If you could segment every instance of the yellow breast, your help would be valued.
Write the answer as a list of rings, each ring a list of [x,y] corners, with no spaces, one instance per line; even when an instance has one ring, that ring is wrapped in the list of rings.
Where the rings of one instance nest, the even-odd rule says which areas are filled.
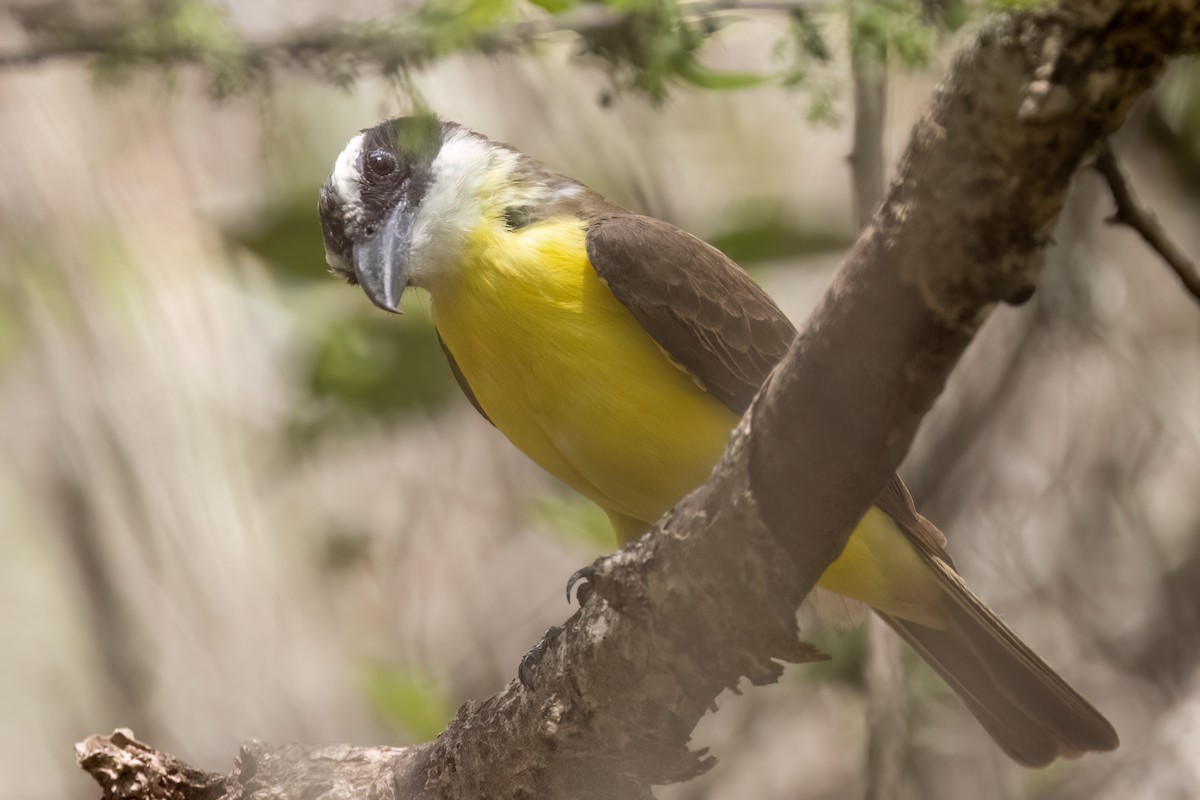
[[[558,220],[511,232],[488,227],[475,234],[467,260],[453,277],[433,289],[433,316],[439,331],[489,419],[536,463],[617,517],[651,523],[681,497],[704,481],[720,454],[736,420],[733,414],[703,391],[682,369],[676,367],[598,277],[586,255],[584,224],[578,220]]]

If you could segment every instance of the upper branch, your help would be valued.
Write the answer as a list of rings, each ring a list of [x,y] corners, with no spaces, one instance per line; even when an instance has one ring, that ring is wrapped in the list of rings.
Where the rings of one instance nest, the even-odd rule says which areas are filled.
[[[600,4],[583,4],[558,13],[475,28],[444,18],[410,14],[403,19],[386,19],[363,24],[328,24],[289,32],[270,40],[246,41],[211,7],[199,33],[173,21],[183,4],[176,3],[110,20],[81,19],[54,6],[14,12],[34,38],[26,48],[0,53],[0,68],[26,67],[51,60],[102,58],[124,63],[165,66],[196,64],[219,70],[236,71],[245,78],[286,67],[321,72],[339,81],[359,70],[372,69],[386,74],[421,65],[455,52],[507,53],[524,51],[557,34],[574,33],[586,42],[614,31],[625,31],[638,21],[665,25],[666,19],[641,8],[622,11]],[[699,24],[716,15],[733,11],[781,12],[820,5],[824,0],[685,0],[678,5],[679,19]]]

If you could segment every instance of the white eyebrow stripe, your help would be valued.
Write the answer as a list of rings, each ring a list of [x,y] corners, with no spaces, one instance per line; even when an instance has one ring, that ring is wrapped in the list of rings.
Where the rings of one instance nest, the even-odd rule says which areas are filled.
[[[360,182],[361,176],[358,165],[362,150],[364,134],[360,133],[351,139],[336,160],[332,176],[332,180],[335,191],[343,204],[348,207],[353,207],[361,204],[360,190]]]

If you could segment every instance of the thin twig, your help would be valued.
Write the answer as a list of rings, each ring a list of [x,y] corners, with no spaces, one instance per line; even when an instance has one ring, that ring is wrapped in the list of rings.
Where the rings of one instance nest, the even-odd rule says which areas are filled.
[[[356,25],[324,26],[318,29],[302,28],[272,39],[241,42],[241,55],[247,67],[254,68],[324,56],[342,56],[354,62],[377,61],[382,64],[418,62],[433,56],[436,46],[430,39],[396,25],[392,31],[385,31],[388,26],[376,24],[369,27]],[[180,43],[134,45],[127,40],[129,29],[121,24],[70,30],[55,30],[48,40],[19,51],[0,54],[0,68],[30,66],[51,60],[90,58],[117,55],[130,60],[166,64],[186,64],[201,62],[207,54],[204,49]],[[603,13],[566,14],[547,19],[525,20],[472,36],[469,42],[470,47],[486,52],[515,49],[557,32],[572,31],[584,34],[616,25],[619,17],[602,9]]]
[[[1170,239],[1154,214],[1140,204],[1134,194],[1109,142],[1105,140],[1101,143],[1094,167],[1107,181],[1116,206],[1116,212],[1108,221],[1112,224],[1123,224],[1135,230],[1153,250],[1157,252],[1178,277],[1190,294],[1200,302],[1200,273],[1195,265]]]
[[[441,54],[432,37],[398,19],[392,24],[301,29],[270,40],[242,42],[242,56],[248,69],[263,69],[273,64],[293,63],[316,57],[340,57],[355,64],[376,63],[385,68],[428,60]],[[45,41],[17,51],[0,54],[0,69],[33,66],[46,61],[89,58],[117,55],[129,60],[165,64],[190,64],[204,61],[209,54],[204,49],[181,43],[135,45],[128,40],[129,25],[106,25],[75,28],[60,27],[50,32]],[[461,48],[490,53],[520,50],[554,34],[571,33],[584,36],[620,27],[636,12],[619,12],[603,6],[585,5],[551,16],[522,20],[477,33],[465,39]],[[686,0],[679,5],[688,18],[699,21],[730,12],[788,13],[798,8],[826,7],[825,0]]]

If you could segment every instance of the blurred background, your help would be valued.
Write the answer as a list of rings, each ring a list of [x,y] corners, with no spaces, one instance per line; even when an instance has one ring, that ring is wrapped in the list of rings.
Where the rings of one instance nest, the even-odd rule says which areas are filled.
[[[241,740],[406,744],[434,737],[462,701],[499,692],[545,627],[565,620],[564,578],[613,546],[604,516],[535,468],[472,410],[455,386],[430,327],[427,298],[408,292],[406,316],[392,318],[325,273],[315,194],[347,138],[384,117],[424,106],[515,146],[632,209],[664,218],[714,242],[752,271],[798,324],[814,305],[856,232],[851,163],[854,88],[846,8],[811,5],[811,12],[745,11],[704,24],[684,79],[614,73],[568,34],[550,34],[529,54],[455,54],[392,73],[282,66],[239,86],[210,58],[189,66],[0,56],[0,648],[0,799],[95,798],[99,789],[73,764],[73,742],[120,726],[199,767],[226,773]],[[1112,205],[1103,182],[1085,172],[1064,214],[1036,297],[1022,309],[998,308],[953,378],[903,469],[921,509],[947,533],[962,573],[1032,646],[1113,720],[1124,741],[1118,753],[1029,772],[1008,763],[945,686],[909,653],[891,656],[891,698],[864,680],[864,633],[827,630],[804,615],[803,631],[836,659],[789,669],[779,685],[725,698],[694,734],[721,762],[702,779],[657,791],[662,800],[856,798],[868,790],[867,751],[886,735],[900,765],[881,798],[1191,798],[1200,791],[1200,305],[1132,232],[1105,224]],[[1116,144],[1135,188],[1187,253],[1200,256],[1200,71],[1183,63],[1137,109]],[[926,24],[918,7],[891,6],[882,144],[888,166],[901,152],[911,123],[983,9]],[[228,0],[218,5],[151,2],[148,13],[214,10],[223,29],[254,42],[412,12],[388,0]],[[71,26],[106,25],[141,6],[25,1],[0,7],[0,54],[49,50]],[[872,708],[891,704],[900,727],[868,726]],[[544,9],[506,5],[504,13],[540,20]],[[435,4],[465,14],[481,3]]]

